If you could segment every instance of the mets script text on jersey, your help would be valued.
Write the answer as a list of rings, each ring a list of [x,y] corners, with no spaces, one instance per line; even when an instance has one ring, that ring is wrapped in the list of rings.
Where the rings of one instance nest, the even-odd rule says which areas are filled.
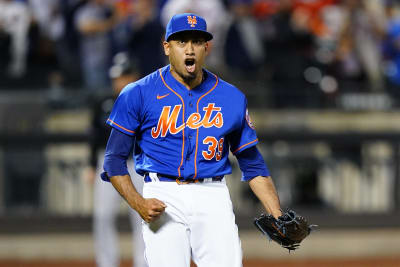
[[[223,125],[223,115],[221,111],[221,107],[215,107],[215,103],[210,103],[205,107],[203,109],[204,113],[204,117],[202,118],[201,114],[197,112],[192,113],[188,118],[186,122],[177,127],[177,123],[179,114],[182,108],[182,105],[175,105],[171,113],[171,106],[164,106],[161,113],[158,121],[157,128],[153,127],[151,133],[152,137],[155,139],[159,137],[161,132],[161,137],[165,137],[168,132],[171,134],[176,134],[183,130],[186,126],[192,129],[197,129],[201,127],[208,128],[214,127],[221,128]]]

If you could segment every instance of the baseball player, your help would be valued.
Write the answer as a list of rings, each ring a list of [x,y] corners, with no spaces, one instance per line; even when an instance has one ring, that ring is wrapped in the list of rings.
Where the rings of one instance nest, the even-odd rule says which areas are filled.
[[[138,76],[135,72],[126,53],[118,53],[114,58],[114,63],[110,70],[110,77],[112,81],[113,94],[100,98],[93,106],[93,114],[91,134],[92,138],[90,141],[91,148],[90,167],[87,173],[87,178],[94,183],[94,214],[93,226],[96,256],[95,254],[96,263],[98,267],[118,267],[120,261],[118,241],[118,234],[116,221],[122,199],[113,187],[108,186],[99,179],[94,179],[96,173],[100,175],[102,163],[104,159],[104,151],[110,131],[110,127],[104,123],[111,111],[114,101],[125,85],[133,81],[137,80]],[[137,213],[129,208],[129,214],[132,230],[134,267],[147,267],[144,258],[144,245],[141,230],[141,220]],[[136,188],[141,192],[143,186],[143,182],[137,174],[132,176]],[[133,171],[133,162],[129,165],[129,169]]]
[[[166,27],[164,51],[169,60],[170,64],[137,81],[126,86],[119,96],[107,121],[113,128],[107,144],[102,176],[103,180],[110,181],[131,207],[139,213],[143,220],[143,234],[145,245],[145,257],[150,267],[189,267],[191,258],[200,267],[242,267],[242,252],[238,232],[228,189],[225,182],[225,175],[231,174],[231,166],[228,159],[229,150],[236,156],[243,174],[242,180],[248,182],[251,188],[268,212],[277,218],[281,215],[279,200],[273,183],[262,157],[256,147],[258,140],[247,110],[247,102],[245,96],[235,87],[203,68],[208,49],[208,42],[214,37],[207,30],[206,21],[196,14],[186,13],[173,16]],[[139,194],[133,185],[126,167],[126,161],[131,150],[134,151],[136,172],[144,177],[143,195]]]

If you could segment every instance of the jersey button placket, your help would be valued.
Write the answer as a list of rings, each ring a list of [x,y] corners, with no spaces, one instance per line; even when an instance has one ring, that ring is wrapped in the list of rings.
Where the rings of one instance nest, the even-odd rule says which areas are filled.
[[[194,138],[195,130],[192,129],[188,127],[186,127],[187,133],[188,133],[187,137],[188,149],[186,155],[186,164],[192,165],[190,164],[190,160],[192,159],[192,154],[194,150],[195,152],[195,143]],[[192,113],[196,112],[193,102],[194,102],[193,95],[193,94],[190,90],[187,95],[188,111],[186,115],[188,119]]]
[[[195,111],[193,107],[193,103],[192,92],[190,92],[188,93],[189,97],[189,116]],[[193,129],[189,128],[188,129],[189,134],[188,136],[190,147],[191,148],[190,151],[193,151]],[[187,161],[191,160],[190,159],[190,153],[187,158]]]
[[[189,129],[188,127],[188,133],[189,131],[188,137],[188,141],[189,149],[186,157],[186,161],[190,161],[190,156],[191,152],[189,151],[193,151],[193,138],[192,129]]]

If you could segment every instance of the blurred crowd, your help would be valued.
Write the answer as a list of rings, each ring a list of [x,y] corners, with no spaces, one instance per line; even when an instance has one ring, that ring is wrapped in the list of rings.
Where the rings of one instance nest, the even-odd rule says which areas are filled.
[[[109,70],[114,56],[121,52],[128,54],[139,78],[166,64],[161,45],[166,23],[173,14],[190,11],[206,17],[210,31],[216,36],[211,45],[211,55],[208,59],[207,67],[223,76],[255,80],[274,85],[276,104],[286,101],[286,93],[296,95],[298,91],[310,88],[328,96],[342,91],[388,92],[397,97],[397,88],[400,84],[400,17],[398,1],[391,0],[188,0],[0,0],[0,89],[32,88],[61,86],[83,88],[94,93],[110,88]],[[364,86],[352,86],[356,83]]]

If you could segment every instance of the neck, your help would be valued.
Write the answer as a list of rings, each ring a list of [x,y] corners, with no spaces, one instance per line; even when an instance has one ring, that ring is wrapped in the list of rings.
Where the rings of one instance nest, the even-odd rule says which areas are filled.
[[[177,73],[171,66],[170,71],[172,75],[177,81],[181,83],[187,88],[190,90],[200,85],[203,80],[203,71],[202,71],[195,76],[197,77],[186,79]]]

